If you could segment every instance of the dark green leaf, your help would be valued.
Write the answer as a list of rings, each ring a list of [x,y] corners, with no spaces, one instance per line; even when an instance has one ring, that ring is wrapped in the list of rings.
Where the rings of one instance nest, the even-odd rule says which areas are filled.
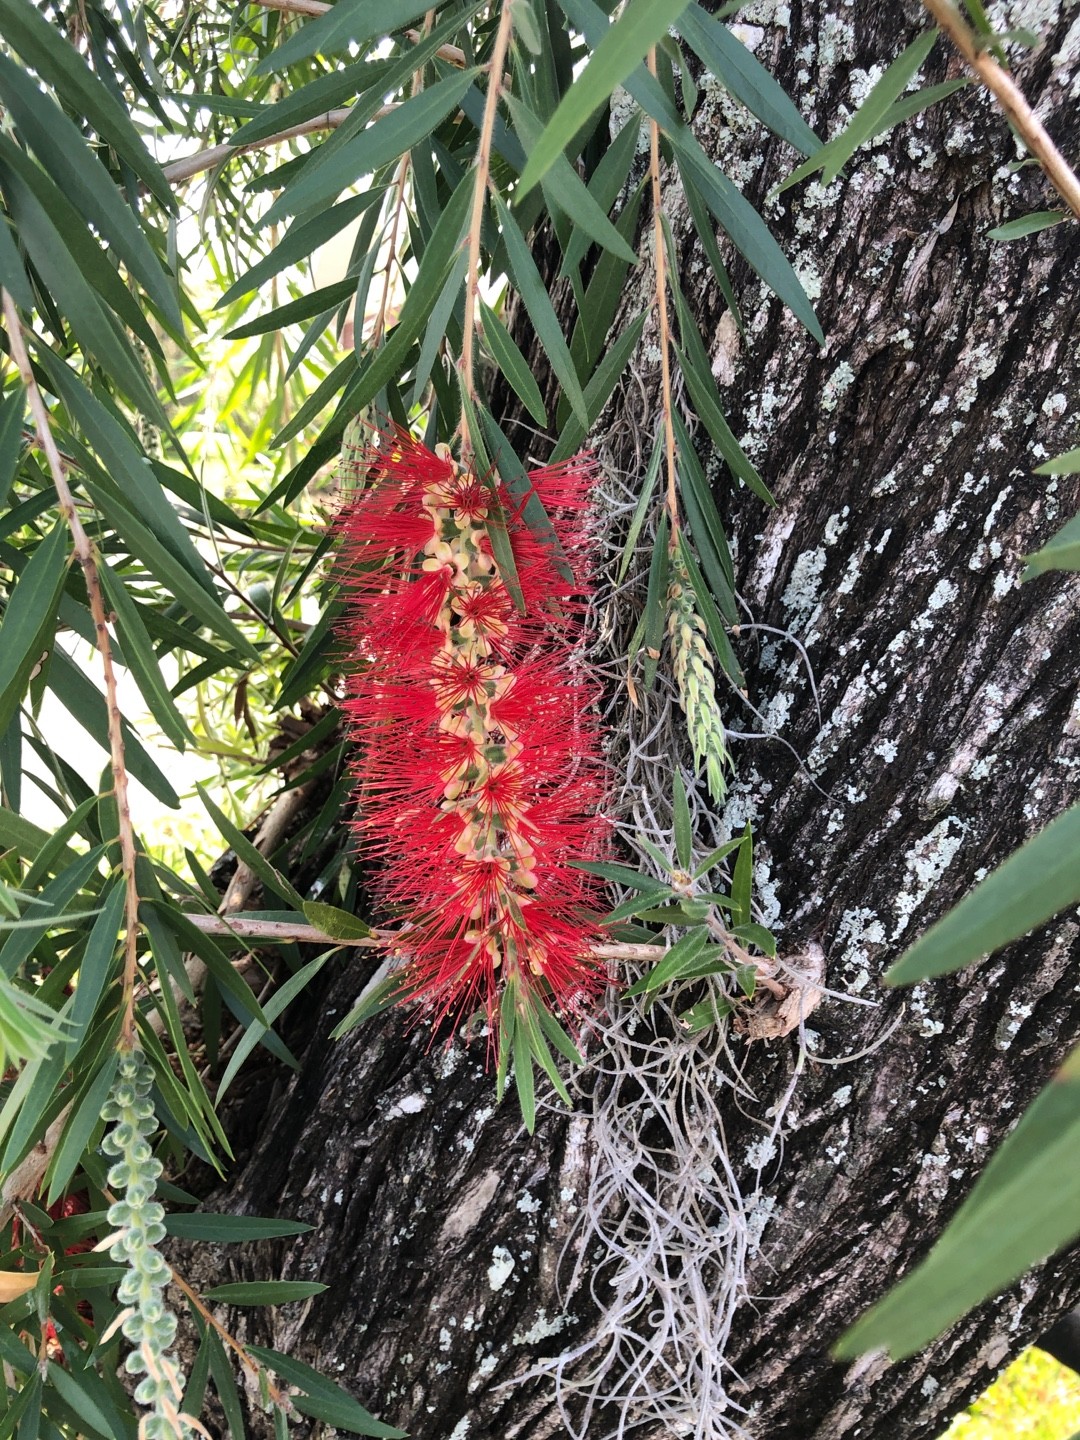
[[[1040,550],[1024,557],[1026,564],[1022,579],[1027,580],[1039,574],[1054,570],[1080,570],[1080,514],[1070,521]]]
[[[588,419],[583,425],[575,412],[568,420],[547,463],[554,465],[569,458],[577,452],[585,438],[589,428],[599,417],[619,381],[625,374],[627,364],[644,328],[647,312],[642,312],[629,322],[626,329],[611,346],[583,392]]]
[[[452,74],[407,100],[356,135],[322,163],[309,163],[288,186],[260,222],[264,227],[287,215],[311,209],[338,195],[342,190],[394,160],[417,143],[428,138],[449,113],[456,108],[478,72],[473,69]]]
[[[659,963],[637,981],[625,992],[628,997],[651,992],[680,977],[683,968],[696,963],[708,944],[710,938],[706,928],[695,928],[681,937],[670,948]]]
[[[693,844],[693,833],[685,788],[680,771],[676,768],[673,772],[673,830],[678,862],[683,871],[688,871],[691,865]]]
[[[129,115],[121,104],[93,73],[60,28],[47,18],[28,0],[0,0],[0,33],[33,69],[64,98],[69,107],[86,118],[132,170],[145,181],[160,203],[171,211],[176,209],[175,198],[163,171],[148,153]]]
[[[524,357],[496,314],[480,299],[479,306],[485,342],[497,367],[540,427],[547,427],[547,415],[539,387]]]
[[[22,429],[25,406],[25,392],[20,384],[16,384],[9,393],[0,407],[0,511],[6,507],[22,453]],[[0,286],[5,283],[0,273]],[[0,230],[5,229],[4,225],[0,224]]]
[[[821,146],[821,142],[804,120],[784,90],[747,47],[737,39],[727,27],[694,2],[687,6],[677,24],[680,33],[702,61],[747,108],[775,133],[805,155],[811,155]]]
[[[1080,1231],[1080,1167],[1074,1162],[1080,1140],[1080,1051],[1075,1051],[1052,1082],[1033,1103],[1001,1147],[925,1261],[844,1334],[834,1353],[846,1359],[870,1350],[885,1349],[894,1361],[914,1354],[975,1305],[1007,1286],[1031,1265],[1073,1240]]]
[[[743,841],[737,853],[731,888],[731,914],[734,925],[744,926],[750,923],[752,910],[752,843],[750,826],[748,822],[742,837]]]
[[[542,178],[590,118],[641,63],[647,52],[664,36],[686,8],[687,0],[630,0],[619,19],[607,29],[592,50],[586,65],[563,96],[553,116],[532,149],[520,182],[520,190],[523,195]]]
[[[107,708],[104,697],[82,668],[74,662],[63,648],[58,646],[54,650],[50,661],[49,678],[50,690],[79,725],[87,732],[107,755],[110,751]],[[161,803],[171,809],[180,809],[180,800],[168,779],[146,750],[127,720],[122,720],[126,769]]]
[[[278,1280],[229,1283],[213,1287],[203,1292],[204,1298],[234,1305],[278,1305],[306,1299],[326,1291],[329,1286],[316,1282]]]
[[[376,1420],[335,1383],[306,1364],[274,1350],[255,1345],[248,1345],[252,1354],[288,1384],[298,1387],[308,1399],[340,1407],[342,1413],[352,1418],[333,1419],[329,1422],[357,1433],[380,1437],[384,1440],[405,1440],[406,1433]],[[374,1427],[361,1429],[360,1425]]]
[[[133,215],[97,157],[91,152],[73,122],[36,86],[30,77],[7,57],[0,57],[0,92],[22,138],[34,149],[49,175],[113,247],[175,331],[182,332],[183,322],[171,282]]]
[[[1004,241],[1009,241],[1042,231],[1070,218],[1068,212],[1060,211],[1041,211],[1031,213],[996,227],[987,232],[987,238]]]
[[[1026,843],[922,936],[886,974],[886,982],[892,985],[906,984],[947,973],[972,963],[1045,922],[1062,909],[1080,903],[1080,804],[1066,811]]]
[[[306,24],[258,63],[255,74],[264,74],[282,70],[307,57],[318,54],[330,56],[355,47],[360,50],[379,35],[387,34],[408,24],[428,8],[428,0],[339,0],[329,12]]]
[[[647,692],[654,682],[660,657],[666,625],[669,569],[668,518],[666,509],[658,523],[649,571],[644,619],[643,644],[644,653],[643,668],[643,685]]]
[[[307,259],[323,244],[344,228],[373,203],[381,199],[384,192],[381,188],[374,188],[361,195],[350,198],[302,223],[295,222],[269,253],[234,282],[217,303],[218,310],[232,305],[244,295],[259,289],[285,268]]]
[[[114,1047],[106,1051],[101,1065],[96,1074],[82,1087],[45,1177],[48,1182],[47,1204],[51,1205],[64,1193],[83,1155],[94,1129],[100,1122],[102,1108],[108,1096],[120,1056]]]
[[[583,862],[574,862],[575,867],[619,885],[627,886],[636,890],[648,892],[661,892],[665,895],[670,894],[670,886],[653,876],[641,873],[628,867],[611,862]]]
[[[303,902],[302,910],[309,923],[322,931],[335,940],[347,941],[371,937],[374,933],[370,926],[359,918],[335,906],[318,902]]]
[[[1075,474],[1080,473],[1080,448],[1070,451],[1046,461],[1035,469],[1034,473],[1051,475],[1062,474]]]
[[[10,594],[0,627],[0,730],[5,730],[21,702],[34,667],[42,661],[44,651],[52,646],[58,601],[66,578],[69,539],[67,523],[61,517],[44,539],[38,542]]]
[[[577,417],[586,430],[591,422],[588,409],[563,332],[549,296],[524,237],[502,199],[496,193],[495,200],[501,232],[515,284],[546,354]]]
[[[820,170],[823,184],[830,184],[859,147],[896,121],[890,117],[891,107],[903,94],[910,82],[927,58],[938,36],[937,28],[925,32],[914,41],[887,67],[843,131],[818,150],[805,162],[794,170],[777,188],[777,193]]]
[[[116,882],[105,894],[101,910],[88,937],[79,968],[78,979],[70,1015],[71,1027],[68,1043],[68,1058],[73,1058],[88,1031],[114,967],[118,941],[123,923],[127,888],[123,882]]]
[[[129,594],[122,578],[108,564],[99,565],[99,578],[106,596],[117,616],[117,630],[123,644],[125,661],[135,680],[151,714],[156,718],[164,733],[182,752],[193,737],[187,724],[176,708],[159,665],[139,607]]]

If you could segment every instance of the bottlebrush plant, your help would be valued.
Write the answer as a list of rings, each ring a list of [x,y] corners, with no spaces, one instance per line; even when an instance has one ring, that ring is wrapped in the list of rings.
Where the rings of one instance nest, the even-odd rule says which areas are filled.
[[[404,965],[370,1002],[351,1013],[336,1035],[394,998],[417,1000],[434,1023],[457,1027],[478,1011],[486,1018],[502,1094],[511,1056],[523,1113],[531,1129],[534,1120],[533,1061],[538,1062],[569,1101],[548,1045],[580,1063],[577,1050],[557,1016],[575,1022],[606,981],[595,957],[597,882],[574,864],[599,859],[607,826],[597,811],[604,787],[593,691],[575,658],[587,547],[581,522],[594,470],[584,457],[531,474],[528,500],[513,504],[501,483],[395,430],[360,456],[361,486],[343,505],[339,525],[350,602],[343,630],[350,648],[346,710],[358,748],[356,830],[366,850],[381,860],[378,894],[399,922]],[[525,505],[541,502],[551,528],[540,535],[524,521]]]

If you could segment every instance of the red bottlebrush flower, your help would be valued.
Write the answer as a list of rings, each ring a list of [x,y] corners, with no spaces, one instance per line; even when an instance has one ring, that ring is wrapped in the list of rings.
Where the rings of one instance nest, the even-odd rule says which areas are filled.
[[[586,458],[529,477],[551,518],[555,538],[538,536],[525,523],[528,502],[513,504],[496,479],[482,477],[398,431],[381,437],[368,456],[366,484],[345,502],[339,525],[351,604],[342,631],[356,662],[345,707],[357,745],[358,835],[381,859],[380,898],[400,915],[407,952],[401,994],[418,998],[435,1018],[459,1022],[482,1008],[495,1034],[504,993],[572,1017],[600,990],[606,977],[589,952],[598,938],[595,882],[570,862],[597,859],[607,830],[596,810],[604,788],[593,692],[574,660],[586,544],[582,520],[594,471]],[[505,524],[527,609],[517,612],[487,532],[489,518]]]

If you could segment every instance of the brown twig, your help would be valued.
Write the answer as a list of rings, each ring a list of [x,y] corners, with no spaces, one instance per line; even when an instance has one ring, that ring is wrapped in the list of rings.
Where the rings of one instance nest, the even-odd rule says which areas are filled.
[[[345,946],[360,948],[407,948],[408,938],[405,932],[384,930],[376,931],[370,936],[341,940],[314,926],[297,922],[214,916],[187,913],[185,919],[202,933],[212,936],[231,936],[238,939],[262,941],[266,943],[291,942]],[[653,961],[663,956],[668,948],[662,945],[611,943],[594,946],[590,952],[595,958]]]
[[[233,157],[252,151],[268,148],[293,138],[340,126],[351,113],[348,108],[332,110],[294,126],[248,144],[234,145],[227,143],[211,147],[165,166],[162,171],[170,184],[179,184]],[[377,119],[395,109],[394,105],[383,106],[375,118]]]
[[[241,1342],[232,1335],[217,1319],[195,1291],[170,1263],[169,1268],[173,1283],[179,1288],[203,1319],[232,1350],[251,1375],[264,1377],[270,1401],[284,1409],[291,1408],[285,1394],[274,1385],[264,1367],[254,1359]]]
[[[660,170],[659,127],[655,119],[650,119],[650,173],[654,236],[654,258],[661,366],[662,410],[665,443],[667,480],[666,503],[670,524],[670,545],[674,547],[678,538],[679,526],[672,391],[670,364],[670,330],[667,303],[667,272]],[[656,77],[656,53],[654,48],[648,52],[647,65],[651,74]]]
[[[473,201],[468,234],[463,340],[459,377],[463,400],[460,430],[463,458],[470,449],[465,403],[475,398],[474,364],[475,308],[479,282],[482,223],[490,172],[490,164],[494,130],[506,59],[512,32],[512,6],[505,2],[502,7],[490,63],[488,87],[476,154]]]
[[[1080,219],[1080,180],[1057,148],[1023,94],[1006,70],[980,44],[977,35],[948,0],[923,0],[924,7],[961,54],[968,65],[991,93],[1059,194],[1075,215]]]
[[[83,572],[104,674],[110,756],[118,820],[121,863],[125,887],[125,928],[120,1045],[133,1048],[136,1042],[134,998],[137,977],[138,903],[135,836],[131,819],[121,717],[105,606],[94,548],[82,525],[66,477],[66,473],[52,433],[49,415],[32,369],[18,312],[11,296],[3,290],[2,303],[13,358],[25,388],[38,437],[58,498],[60,511],[71,532],[75,556]]]

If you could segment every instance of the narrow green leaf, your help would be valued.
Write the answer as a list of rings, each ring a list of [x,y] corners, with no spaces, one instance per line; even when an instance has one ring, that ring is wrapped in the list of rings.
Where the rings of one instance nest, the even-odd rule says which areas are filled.
[[[750,111],[776,134],[808,157],[821,147],[821,142],[802,117],[785,91],[756,58],[748,47],[740,42],[727,27],[697,4],[687,5],[676,25],[680,33],[702,61]]]
[[[776,957],[777,947],[775,939],[771,932],[764,926],[754,923],[743,923],[733,927],[732,933],[739,939],[754,946],[772,959]]]
[[[547,291],[528,246],[516,222],[500,196],[496,192],[495,201],[501,231],[514,281],[547,358],[551,364],[576,415],[587,431],[590,422],[588,409],[567,344]]]
[[[1003,241],[1009,241],[1042,231],[1070,218],[1069,212],[1057,211],[1038,211],[1005,223],[986,232],[988,238]]]
[[[668,516],[665,510],[658,524],[649,571],[644,618],[643,651],[643,684],[646,691],[650,690],[654,682],[661,653],[666,625],[669,565]]]
[[[20,307],[29,312],[34,308],[35,301],[20,254],[12,237],[9,222],[6,217],[0,217],[0,285],[9,292]]]
[[[536,1115],[533,1064],[533,1053],[526,1025],[519,1020],[514,1030],[513,1041],[513,1074],[521,1112],[526,1129],[531,1136],[534,1132]]]
[[[638,256],[613,223],[567,159],[559,154],[542,182],[549,208],[561,210],[574,224],[576,230],[594,242],[618,255],[629,264],[637,264]],[[521,100],[508,93],[506,98],[516,130],[528,155],[538,141],[543,130],[543,124]]]
[[[400,374],[406,355],[428,320],[454,263],[465,225],[468,206],[472,193],[472,176],[465,175],[447,204],[425,248],[418,271],[405,299],[396,325],[387,341],[373,356],[346,390],[339,407],[342,429],[346,420],[371,402],[391,379]]]
[[[15,384],[0,406],[0,511],[6,507],[22,454],[22,431],[25,408],[25,392],[20,384]],[[6,284],[0,271],[0,284],[14,294]],[[0,223],[0,231],[7,227]]]
[[[732,902],[731,911],[732,920],[735,926],[750,924],[752,909],[752,886],[753,866],[751,828],[747,822],[736,859],[732,880],[731,893]]]
[[[693,834],[685,788],[680,771],[676,768],[673,772],[673,830],[677,857],[680,867],[685,871],[689,870],[692,858]]]
[[[235,281],[216,304],[218,310],[228,307],[245,295],[260,289],[287,267],[308,259],[321,246],[347,226],[372,204],[381,199],[385,192],[382,187],[376,187],[333,206],[309,220],[293,223],[275,246],[260,260]]]
[[[83,115],[102,137],[146,184],[167,211],[174,212],[177,208],[173,192],[161,168],[148,153],[127,111],[90,69],[63,32],[28,0],[0,0],[0,31],[6,40],[22,57],[67,103],[75,112]]]
[[[619,381],[625,373],[627,364],[644,328],[647,312],[641,312],[628,323],[627,327],[609,349],[584,391],[587,420],[583,425],[576,413],[570,416],[549,459],[548,464],[556,464],[571,457],[578,451],[591,426],[599,417]]]
[[[37,154],[46,171],[83,214],[109,242],[177,334],[183,332],[183,321],[170,278],[107,172],[68,116],[37,88],[30,76],[6,56],[0,56],[0,93],[14,120],[19,134]]]
[[[102,587],[117,617],[117,629],[123,645],[125,661],[150,711],[161,727],[163,732],[182,752],[194,738],[187,724],[177,709],[159,665],[138,605],[129,594],[123,580],[110,565],[102,563],[97,570]]]
[[[525,194],[543,177],[589,119],[640,64],[647,53],[679,19],[687,5],[687,0],[630,0],[617,22],[610,26],[593,49],[587,64],[564,95],[552,118],[533,147],[520,182],[520,193]]]
[[[23,152],[0,133],[0,180],[21,238],[47,290],[87,354],[95,358],[132,403],[167,429],[168,421],[125,332],[87,276],[103,259],[87,229],[64,225],[62,234],[34,189],[48,189],[48,181]],[[128,296],[110,268],[108,272],[127,304]],[[19,170],[28,169],[34,185]],[[131,323],[131,305],[125,318]]]
[[[660,892],[666,895],[671,894],[669,885],[653,876],[636,871],[626,866],[611,862],[583,862],[573,862],[576,868],[623,886],[646,892]]]
[[[608,214],[629,180],[636,155],[641,123],[640,115],[629,119],[612,141],[589,181],[588,190],[603,213]],[[591,236],[575,228],[564,256],[563,270],[568,273],[581,263],[589,247]],[[629,235],[622,225],[624,212],[620,212],[616,225],[618,233],[627,240],[632,240],[632,229]]]
[[[697,928],[680,937],[668,950],[661,961],[632,985],[625,993],[629,997],[651,992],[679,977],[683,967],[696,962],[709,942],[709,934],[706,928]]]
[[[1070,451],[1046,461],[1035,469],[1034,473],[1050,475],[1080,473],[1080,448]]]
[[[204,1298],[234,1305],[278,1305],[306,1299],[325,1292],[329,1287],[318,1282],[278,1280],[229,1283],[209,1288],[203,1292]]]
[[[695,869],[692,877],[697,880],[705,875],[730,853],[744,844],[743,836],[723,844],[712,851]]]
[[[210,1371],[225,1417],[229,1440],[246,1440],[246,1432],[240,1398],[229,1357],[216,1333],[208,1329],[207,1333],[210,1361]]]
[[[916,942],[886,974],[886,982],[892,985],[906,984],[950,972],[970,964],[1044,923],[1059,911],[1080,902],[1080,804],[1059,816],[1006,860]]]
[[[302,903],[302,910],[309,923],[322,931],[334,939],[346,941],[371,937],[375,932],[360,918],[335,906],[323,903],[307,901]]]
[[[126,505],[117,503],[106,488],[88,479],[85,486],[97,507],[155,578],[164,585],[178,602],[186,607],[189,612],[233,647],[242,657],[261,663],[259,654],[226,613],[218,595],[199,584],[165,546],[140,522]]]
[[[247,1345],[252,1354],[283,1380],[301,1390],[308,1399],[338,1406],[345,1419],[333,1419],[329,1422],[356,1433],[380,1437],[384,1440],[405,1440],[406,1433],[376,1420],[334,1382],[302,1362],[274,1350],[255,1345]],[[360,1429],[360,1425],[372,1427]]]
[[[355,280],[350,277],[304,295],[240,325],[227,332],[226,338],[235,340],[249,338],[272,331],[279,331],[287,326],[321,314],[329,314],[355,293]]]
[[[100,1122],[102,1108],[109,1094],[119,1059],[119,1053],[111,1047],[106,1053],[102,1064],[91,1080],[85,1084],[66,1125],[45,1177],[48,1182],[47,1204],[51,1205],[64,1193],[83,1155],[94,1129]]]
[[[73,1059],[90,1028],[101,997],[106,988],[117,957],[117,946],[123,922],[126,896],[125,885],[119,882],[113,884],[105,896],[103,905],[88,938],[80,964],[74,999],[70,1014],[71,1028],[68,1044],[68,1058]]]
[[[259,223],[263,227],[275,223],[286,215],[312,209],[340,194],[342,190],[395,160],[419,141],[428,139],[449,113],[457,108],[479,71],[470,69],[455,72],[410,98],[360,132],[322,164],[310,164],[288,185]]]
[[[258,63],[254,74],[266,74],[282,70],[313,55],[331,56],[355,47],[360,50],[379,35],[387,34],[408,24],[428,8],[428,0],[342,0],[338,0],[331,10],[306,24]]]
[[[68,547],[68,528],[64,519],[59,519],[46,537],[37,544],[10,594],[0,627],[0,730],[5,730],[21,702],[33,670],[44,658],[43,652],[50,648],[56,623],[56,610],[67,573]]]
[[[545,1005],[537,1005],[535,1013],[540,1027],[557,1051],[572,1063],[580,1066],[584,1064],[584,1060],[568,1034],[556,1018]]]
[[[736,688],[743,691],[745,684],[745,678],[730,642],[724,623],[684,536],[680,533],[679,542],[681,558],[685,566],[694,592],[696,609],[705,623],[711,649],[721,668]]]
[[[762,218],[725,173],[709,160],[692,134],[681,130],[673,139],[682,157],[680,168],[685,180],[698,188],[709,209],[739,251],[764,282],[787,306],[819,344],[824,344],[824,336],[809,299],[796,273]]]
[[[1071,520],[1040,550],[1024,557],[1026,563],[1022,578],[1025,581],[1039,574],[1054,570],[1080,570],[1080,513]]]
[[[507,492],[529,529],[548,552],[552,563],[566,581],[573,585],[574,576],[549,516],[533,485],[529,475],[498,423],[485,406],[480,405],[479,416],[495,469]],[[519,584],[515,569],[512,582],[515,588]]]
[[[895,121],[890,115],[891,107],[901,96],[930,53],[939,33],[935,28],[924,33],[903,50],[896,60],[887,67],[843,131],[818,150],[806,161],[795,169],[776,189],[777,194],[817,171],[822,171],[822,184],[829,185],[859,147],[879,134]]]
[[[1072,1241],[1080,1231],[1080,1167],[1074,1162],[1080,1142],[1080,1052],[1074,1052],[1053,1081],[1037,1098],[1005,1141],[925,1261],[844,1334],[833,1353],[848,1359],[872,1349],[886,1349],[894,1361],[914,1354],[974,1306],[1007,1286],[1027,1268]]]
[[[664,452],[664,441],[662,432],[658,432],[654,441],[652,453],[636,506],[627,533],[616,578],[619,583],[624,579],[634,554],[643,524],[649,509]]]
[[[233,823],[213,800],[204,786],[196,785],[197,792],[220,833],[234,851],[239,859],[252,870],[269,890],[280,897],[291,908],[303,913],[304,901],[292,885]]]
[[[480,298],[479,306],[484,338],[495,364],[540,427],[546,428],[548,419],[539,387],[521,352],[496,314]]]
[[[197,929],[186,915],[169,902],[154,902],[153,908],[178,937],[185,948],[197,954],[205,963],[208,971],[224,994],[231,999],[245,1022],[256,1020],[269,1032],[271,1028],[271,1022],[247,983],[230,963],[228,958],[213,939]]]
[[[366,994],[330,1032],[330,1039],[339,1040],[362,1023],[408,997],[409,992],[401,974],[397,972],[385,977]]]
[[[106,754],[110,753],[107,710],[105,698],[82,668],[76,664],[62,647],[57,646],[51,656],[49,672],[50,690],[74,719]],[[171,809],[180,809],[180,801],[171,783],[147,751],[125,718],[122,722],[126,768],[159,802]]]
[[[731,472],[768,505],[775,506],[775,500],[729,427],[723,412],[715,381],[707,361],[703,364],[704,349],[688,308],[684,302],[678,306],[683,337],[689,344],[687,351],[675,346],[682,374],[698,415]]]

